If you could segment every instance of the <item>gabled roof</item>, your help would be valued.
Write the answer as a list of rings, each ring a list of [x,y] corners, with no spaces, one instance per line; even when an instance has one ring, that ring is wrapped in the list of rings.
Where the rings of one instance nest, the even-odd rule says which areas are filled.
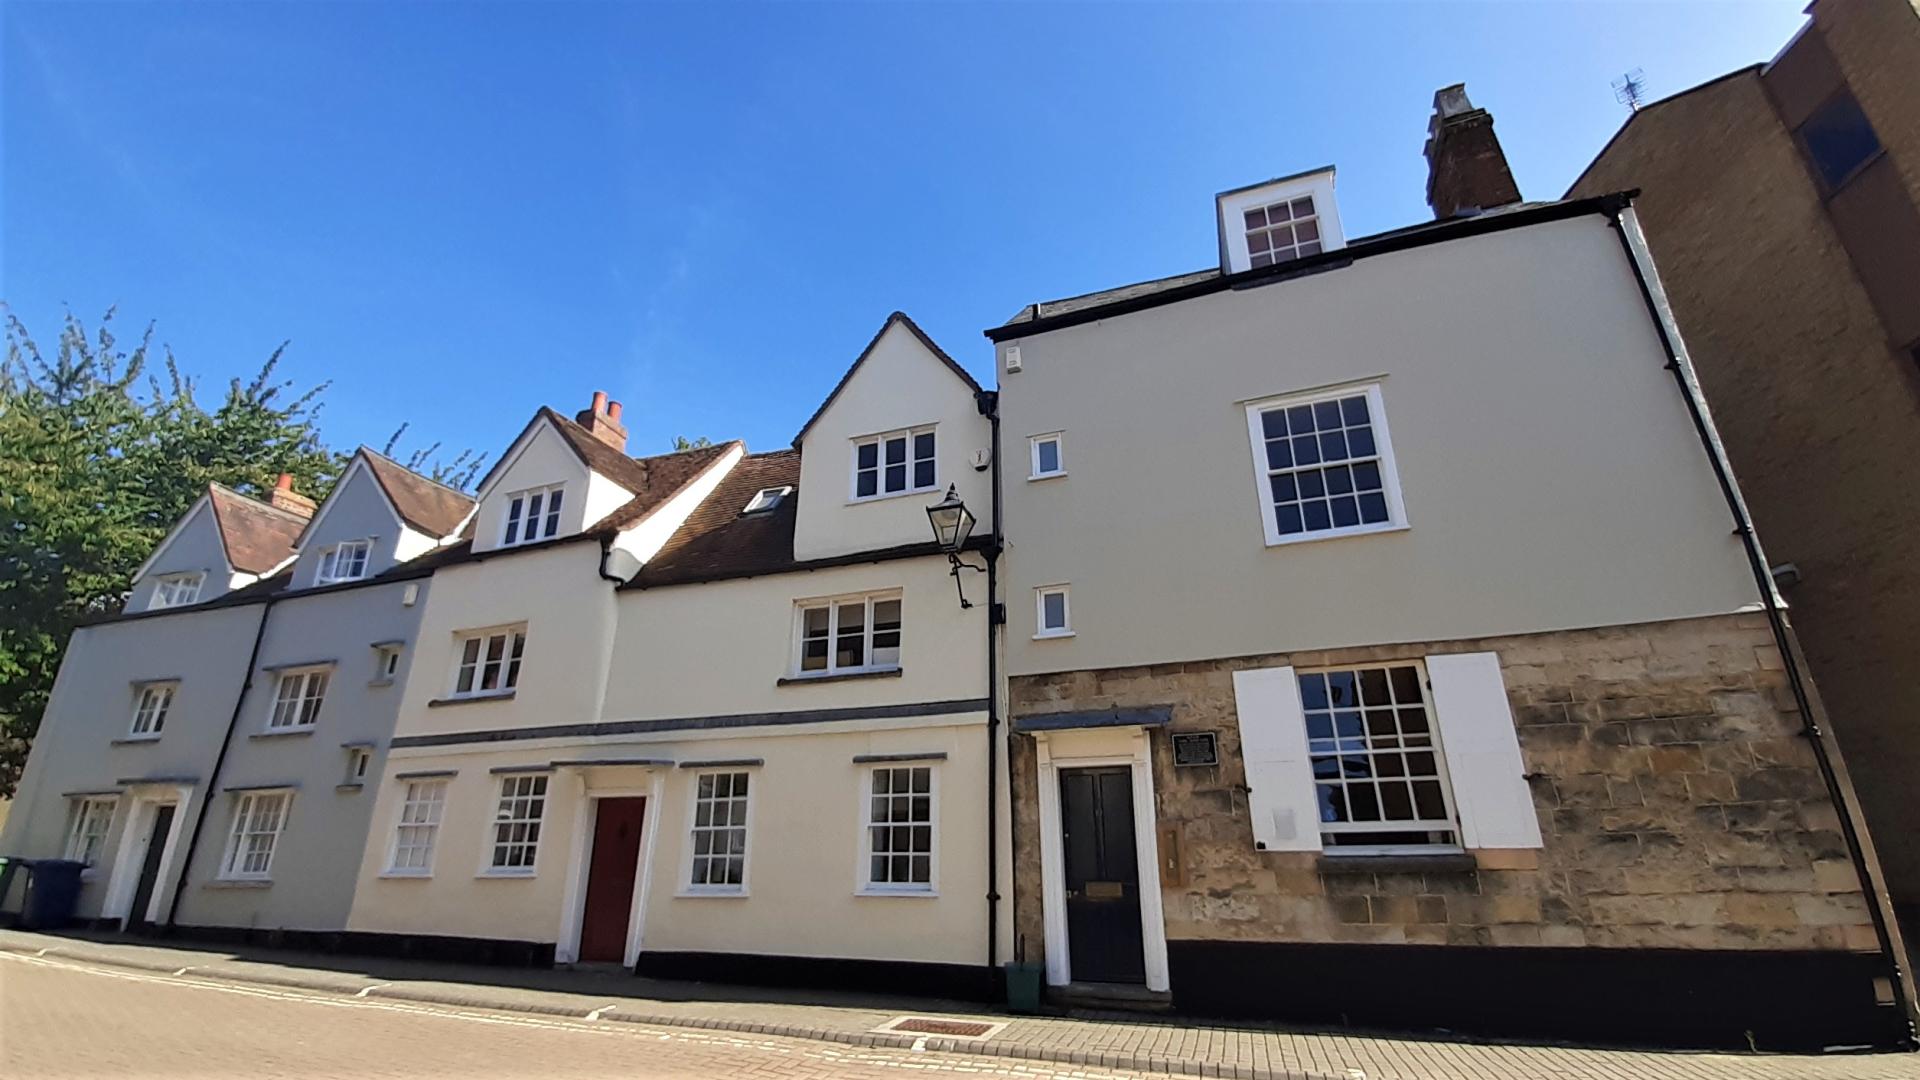
[[[588,526],[587,532],[618,531],[638,522],[648,513],[670,499],[726,454],[736,449],[744,450],[744,445],[738,439],[717,445],[629,460],[639,469],[644,478],[633,498],[598,522]]]
[[[209,485],[208,498],[232,570],[259,575],[275,569],[295,554],[294,546],[308,519],[246,496],[216,483]]]
[[[774,572],[793,565],[793,540],[799,492],[801,454],[796,449],[746,455],[692,513],[634,580],[650,584]],[[784,486],[795,487],[772,510],[745,515],[741,512],[759,490]]]
[[[983,389],[975,379],[932,340],[912,319],[902,312],[894,310],[862,351],[830,393],[793,439],[793,446],[798,448],[808,432],[837,398],[888,331],[897,324],[906,328],[974,393],[980,393]]]
[[[472,512],[475,502],[471,496],[417,473],[362,445],[358,452],[396,513],[406,526],[436,539],[453,535]]]
[[[1565,198],[1570,198],[1593,169],[1607,154],[1641,115],[1652,110],[1695,94],[1729,80],[1744,76],[1764,74],[1768,64],[1755,63],[1726,73],[1634,109],[1616,131],[1568,186]],[[1802,27],[1802,32],[1813,23],[1809,22]]]

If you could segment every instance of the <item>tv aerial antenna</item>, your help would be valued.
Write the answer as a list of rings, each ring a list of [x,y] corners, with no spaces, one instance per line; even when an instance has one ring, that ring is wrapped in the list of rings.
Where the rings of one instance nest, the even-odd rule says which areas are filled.
[[[1642,69],[1636,68],[1625,73],[1619,78],[1612,81],[1612,86],[1616,100],[1636,113],[1645,101],[1645,79]]]

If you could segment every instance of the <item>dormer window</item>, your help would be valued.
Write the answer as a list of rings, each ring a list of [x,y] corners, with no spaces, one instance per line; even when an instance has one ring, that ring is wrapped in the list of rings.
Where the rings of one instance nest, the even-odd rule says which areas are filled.
[[[1334,170],[1330,167],[1226,192],[1216,197],[1222,269],[1226,274],[1270,267],[1345,247],[1334,195]]]
[[[193,604],[198,600],[206,574],[199,572],[162,575],[157,581],[150,608],[163,608]]]
[[[558,535],[563,492],[563,485],[553,485],[509,493],[506,518],[502,542],[503,546],[531,543]]]
[[[854,440],[854,449],[852,494],[855,501],[936,489],[938,484],[935,456],[935,436],[933,426],[891,432]]]
[[[1319,253],[1321,249],[1318,219],[1312,195],[1298,197],[1243,211],[1250,267],[1259,267]]]
[[[793,487],[789,485],[762,489],[756,493],[742,511],[743,514],[765,513],[777,507],[783,499],[793,491]]]
[[[370,559],[372,541],[368,539],[343,542],[322,551],[314,583],[320,585],[357,580],[366,576]]]

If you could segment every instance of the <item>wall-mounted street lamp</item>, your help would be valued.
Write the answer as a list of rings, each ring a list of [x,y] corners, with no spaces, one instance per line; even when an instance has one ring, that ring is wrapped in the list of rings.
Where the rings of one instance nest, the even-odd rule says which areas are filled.
[[[975,517],[958,495],[955,486],[950,485],[949,490],[940,502],[925,508],[939,549],[948,556],[961,608],[966,609],[973,606],[966,598],[960,580],[960,570],[985,571],[985,567],[963,562],[960,555],[976,523]]]

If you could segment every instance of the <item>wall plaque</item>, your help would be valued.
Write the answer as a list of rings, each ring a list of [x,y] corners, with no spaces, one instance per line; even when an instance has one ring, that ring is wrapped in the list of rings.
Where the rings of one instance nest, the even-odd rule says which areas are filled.
[[[1214,766],[1218,765],[1217,732],[1196,732],[1172,733],[1171,738],[1175,766],[1179,767],[1194,766]]]

